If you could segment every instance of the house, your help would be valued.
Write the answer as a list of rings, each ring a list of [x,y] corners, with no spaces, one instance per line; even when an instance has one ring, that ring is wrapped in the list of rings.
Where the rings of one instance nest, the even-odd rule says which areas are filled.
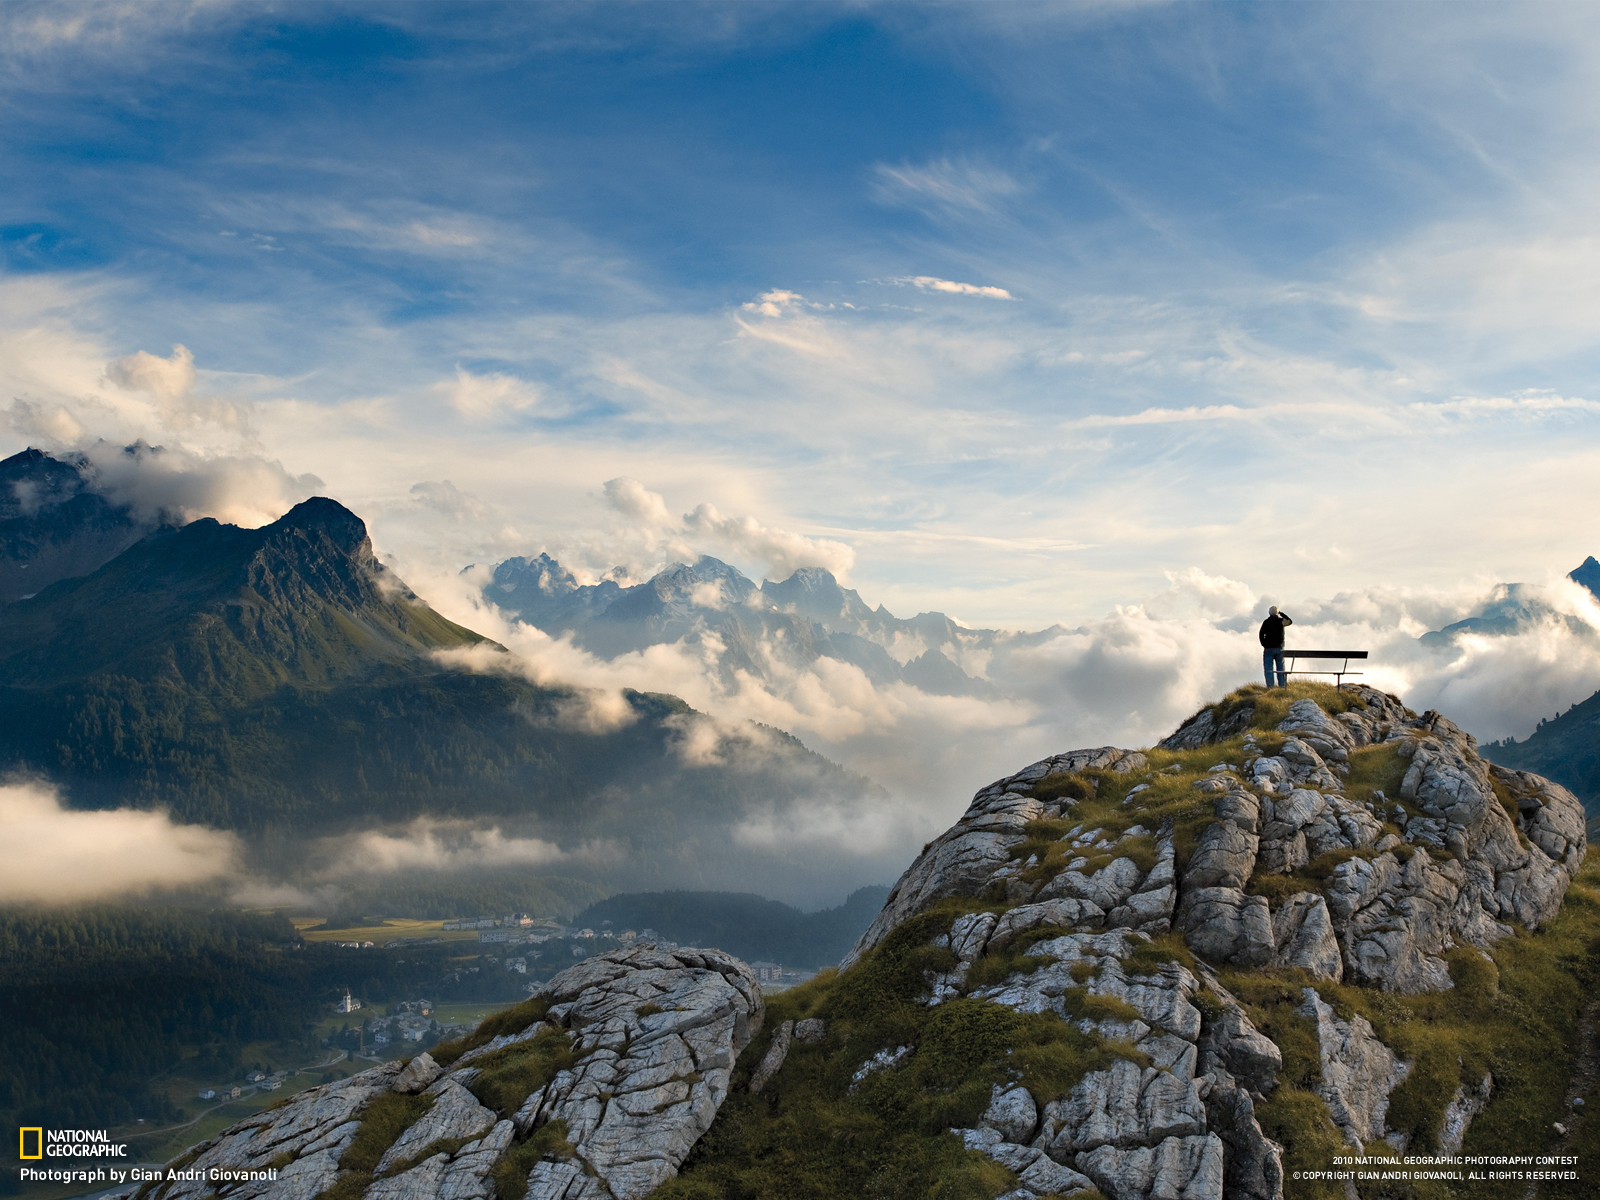
[[[256,1084],[261,1082],[267,1078],[267,1073],[260,1070],[255,1070],[248,1073],[245,1077],[247,1083]]]
[[[478,940],[485,943],[492,942],[504,942],[508,941],[509,936],[504,930],[480,930],[478,934]]]
[[[205,1100],[211,1100],[215,1099],[217,1094],[215,1089],[208,1088],[199,1091],[198,1098]]]
[[[775,982],[780,980],[784,970],[779,964],[757,960],[749,964],[756,974],[758,979],[763,982]]]
[[[509,971],[514,971],[518,973],[526,974],[527,966],[526,958],[522,957],[515,957],[505,959],[505,968]]]
[[[267,1079],[259,1085],[263,1091],[274,1091],[280,1089],[283,1085],[283,1079]]]
[[[227,1089],[223,1094],[230,1099],[236,1099],[240,1097],[242,1093],[242,1088],[236,1085]]]
[[[334,1011],[344,1013],[354,1012],[362,1007],[360,999],[353,998],[348,988],[344,990],[343,997],[334,1004]]]

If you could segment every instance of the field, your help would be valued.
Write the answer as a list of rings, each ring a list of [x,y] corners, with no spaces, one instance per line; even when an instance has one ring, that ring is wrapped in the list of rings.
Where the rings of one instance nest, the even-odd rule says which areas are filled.
[[[446,941],[460,941],[477,942],[478,930],[444,930],[444,920],[427,920],[395,917],[388,919],[377,925],[331,930],[314,928],[324,924],[326,919],[321,917],[301,917],[292,919],[294,926],[304,940],[310,942],[372,941],[377,948],[390,941],[414,938],[436,938]]]

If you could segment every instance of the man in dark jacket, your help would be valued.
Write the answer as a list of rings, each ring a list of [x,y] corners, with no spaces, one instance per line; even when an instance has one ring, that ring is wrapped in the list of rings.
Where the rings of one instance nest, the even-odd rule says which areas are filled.
[[[1287,687],[1288,681],[1283,652],[1284,644],[1284,628],[1293,623],[1288,615],[1280,612],[1276,606],[1272,606],[1259,631],[1259,639],[1264,651],[1263,659],[1266,687]],[[1276,671],[1276,682],[1273,676]]]

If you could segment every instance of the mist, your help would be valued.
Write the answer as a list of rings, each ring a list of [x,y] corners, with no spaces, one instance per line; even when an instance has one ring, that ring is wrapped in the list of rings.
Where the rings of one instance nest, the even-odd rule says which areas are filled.
[[[213,881],[236,870],[242,847],[234,835],[196,826],[174,824],[165,813],[120,809],[105,811],[72,811],[63,808],[55,791],[44,783],[24,781],[0,784],[0,842],[6,846],[6,870],[0,873],[0,903],[68,903],[190,887]]]

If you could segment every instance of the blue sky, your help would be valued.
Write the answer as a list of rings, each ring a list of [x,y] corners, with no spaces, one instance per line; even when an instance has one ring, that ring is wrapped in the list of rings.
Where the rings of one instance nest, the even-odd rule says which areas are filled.
[[[1243,582],[1261,599],[1549,576],[1600,545],[1585,516],[1597,498],[1594,309],[1597,20],[1581,6],[1140,4],[15,5],[4,9],[3,377],[13,409],[0,449],[141,436],[209,458],[274,460],[359,508],[388,552],[442,568],[546,547],[581,566],[653,565],[601,486],[626,475],[684,514],[700,506],[853,550],[852,580],[897,611],[939,607],[975,622],[1039,626],[1138,602],[1191,568]],[[185,346],[196,373],[130,386],[105,364]],[[773,570],[759,543],[707,535],[692,546]]]

